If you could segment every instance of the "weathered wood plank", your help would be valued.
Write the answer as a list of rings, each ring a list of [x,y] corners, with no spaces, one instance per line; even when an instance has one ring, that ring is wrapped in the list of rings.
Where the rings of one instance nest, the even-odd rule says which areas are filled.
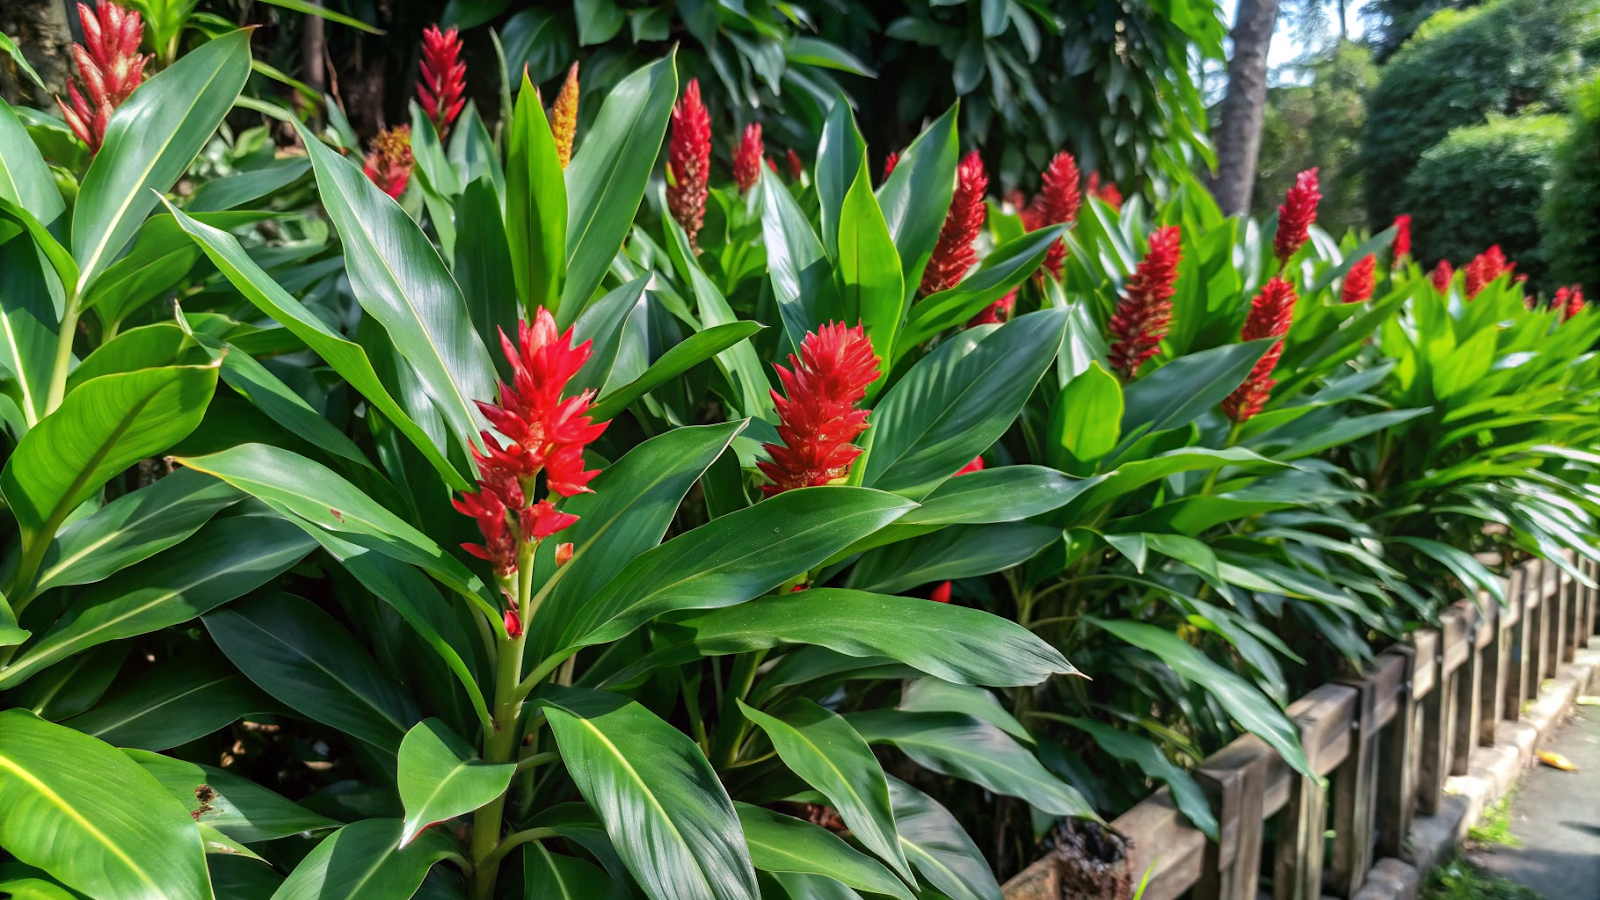
[[[1136,881],[1150,873],[1143,900],[1177,900],[1199,880],[1206,854],[1207,840],[1203,834],[1188,824],[1188,820],[1177,809],[1168,789],[1163,788],[1113,820],[1112,827],[1130,838],[1129,869]]]
[[[1255,736],[1244,736],[1205,760],[1195,771],[1195,776],[1211,800],[1219,822],[1219,841],[1208,844],[1201,876],[1193,891],[1194,900],[1255,900],[1259,877],[1264,819],[1263,803],[1266,783],[1276,752]]]
[[[1485,627],[1481,624],[1477,608],[1468,601],[1458,601],[1454,608],[1461,613],[1463,621],[1462,645],[1467,648],[1465,658],[1453,676],[1455,684],[1454,718],[1450,734],[1451,746],[1451,763],[1448,770],[1451,775],[1467,775],[1472,749],[1479,743],[1481,702],[1480,695],[1484,653],[1478,647],[1477,634]]]
[[[1339,680],[1357,690],[1350,732],[1350,749],[1344,761],[1331,775],[1331,800],[1333,816],[1334,842],[1328,869],[1334,894],[1351,899],[1362,886],[1372,861],[1374,810],[1377,788],[1378,749],[1379,727],[1376,712],[1378,687],[1377,666],[1373,666],[1365,676]]]
[[[1383,727],[1379,753],[1377,796],[1375,802],[1376,853],[1381,857],[1400,858],[1409,834],[1416,789],[1415,749],[1419,734],[1416,699],[1410,688],[1417,652],[1413,647],[1395,646],[1387,650],[1380,658],[1398,662],[1401,675],[1396,711]]]

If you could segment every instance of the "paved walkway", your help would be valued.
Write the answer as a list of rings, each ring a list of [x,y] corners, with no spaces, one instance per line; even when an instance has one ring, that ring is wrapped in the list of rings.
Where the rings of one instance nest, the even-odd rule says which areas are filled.
[[[1490,847],[1470,854],[1473,860],[1510,879],[1534,889],[1549,900],[1600,900],[1600,707],[1579,707],[1546,748],[1563,754],[1580,768],[1572,774],[1538,764],[1524,775],[1511,805],[1510,831],[1520,840],[1520,847]]]

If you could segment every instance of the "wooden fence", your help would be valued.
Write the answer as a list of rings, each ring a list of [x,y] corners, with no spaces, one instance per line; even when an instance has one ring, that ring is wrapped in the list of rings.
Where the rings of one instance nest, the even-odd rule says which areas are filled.
[[[1508,581],[1505,607],[1486,595],[1456,603],[1440,617],[1439,627],[1418,630],[1406,642],[1383,651],[1365,674],[1323,685],[1287,707],[1319,780],[1294,772],[1260,739],[1246,735],[1206,759],[1194,773],[1209,796],[1221,829],[1215,843],[1190,825],[1165,787],[1110,823],[1132,842],[1126,869],[1135,884],[1149,873],[1143,900],[1172,900],[1190,892],[1194,900],[1254,900],[1269,889],[1273,900],[1315,900],[1324,896],[1365,900],[1414,895],[1417,883],[1462,836],[1481,803],[1503,792],[1532,754],[1533,745],[1587,681],[1590,667],[1570,667],[1596,631],[1600,597],[1549,562],[1535,559],[1516,566]],[[1007,900],[1054,900],[1072,896],[1063,858],[1048,855],[1011,880],[1004,889]],[[1585,573],[1596,580],[1596,567],[1585,560]]]

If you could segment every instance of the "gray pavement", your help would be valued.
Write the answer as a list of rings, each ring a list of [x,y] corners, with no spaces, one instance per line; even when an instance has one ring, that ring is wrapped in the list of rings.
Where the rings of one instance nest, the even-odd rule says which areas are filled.
[[[1497,873],[1537,891],[1549,900],[1600,900],[1600,707],[1579,706],[1546,748],[1563,754],[1580,768],[1577,772],[1564,772],[1537,763],[1521,780],[1510,810],[1511,832],[1521,841],[1518,847],[1489,846],[1471,852],[1471,859]]]

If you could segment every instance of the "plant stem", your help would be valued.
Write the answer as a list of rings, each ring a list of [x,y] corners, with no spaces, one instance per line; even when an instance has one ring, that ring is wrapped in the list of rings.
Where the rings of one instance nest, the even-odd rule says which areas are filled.
[[[69,295],[66,299],[62,319],[59,325],[57,349],[46,399],[45,413],[47,415],[59,407],[64,399],[66,382],[70,368],[73,341],[75,337],[80,315],[78,299],[74,290],[69,287]]]

